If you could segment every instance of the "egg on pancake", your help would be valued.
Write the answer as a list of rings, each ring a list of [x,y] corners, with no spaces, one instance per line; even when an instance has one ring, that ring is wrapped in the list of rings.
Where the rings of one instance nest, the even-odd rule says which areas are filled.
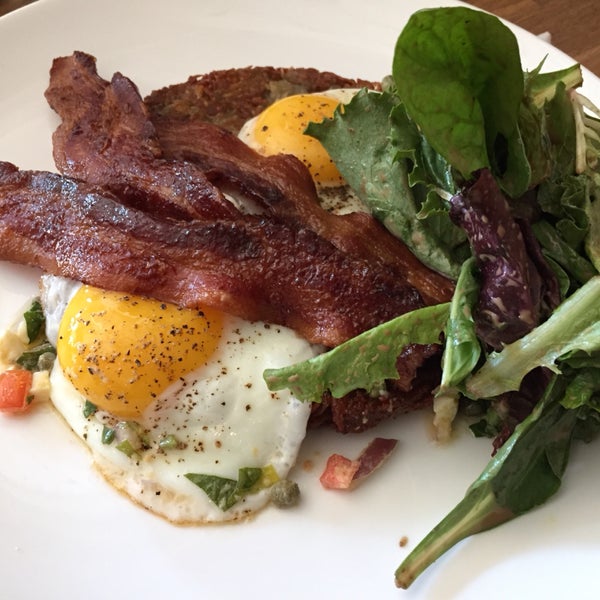
[[[333,116],[335,111],[340,105],[347,104],[359,90],[352,88],[344,88],[312,93],[292,95],[278,100],[244,124],[238,135],[245,143],[262,155],[292,154],[302,161],[308,169],[315,184],[321,205],[326,209],[339,214],[355,211],[366,211],[365,206],[349,187],[320,141],[306,134],[305,130],[310,122],[320,122]]]
[[[244,518],[270,503],[272,489],[285,482],[304,438],[310,407],[286,393],[270,393],[262,378],[263,369],[307,359],[319,351],[289,329],[260,322],[253,323],[215,310],[184,309],[153,299],[99,289],[59,277],[44,274],[41,281],[41,297],[48,340],[56,348],[56,357],[49,376],[49,397],[60,414],[90,450],[96,467],[112,485],[137,503],[172,522],[186,524],[224,521]]]

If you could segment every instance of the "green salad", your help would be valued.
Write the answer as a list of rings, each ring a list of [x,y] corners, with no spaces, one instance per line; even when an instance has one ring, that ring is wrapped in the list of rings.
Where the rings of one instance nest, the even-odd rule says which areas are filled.
[[[573,442],[593,440],[600,429],[600,185],[600,112],[579,90],[583,77],[579,64],[557,72],[544,72],[543,65],[524,73],[516,37],[500,20],[486,13],[459,7],[416,11],[398,37],[390,75],[382,84],[382,91],[362,90],[330,120],[310,124],[307,132],[322,142],[350,186],[375,216],[425,264],[456,282],[452,302],[419,309],[379,326],[309,361],[263,373],[270,390],[289,388],[302,400],[318,401],[327,389],[337,398],[355,389],[378,389],[384,379],[398,377],[395,360],[406,344],[443,343],[442,374],[433,403],[442,438],[460,409],[480,415],[472,422],[473,433],[494,438],[491,460],[457,506],[410,553],[394,574],[397,586],[405,588],[450,547],[466,537],[501,524],[542,504],[559,489]]]

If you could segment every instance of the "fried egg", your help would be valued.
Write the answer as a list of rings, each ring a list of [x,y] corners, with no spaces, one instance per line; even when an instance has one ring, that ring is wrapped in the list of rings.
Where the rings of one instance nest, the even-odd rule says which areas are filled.
[[[288,364],[314,356],[319,351],[289,329],[260,322],[253,323],[213,310],[189,310],[152,299],[98,289],[60,277],[42,276],[42,298],[48,339],[56,346],[57,357],[50,375],[50,397],[55,407],[90,450],[98,470],[113,485],[141,505],[175,523],[201,523],[241,519],[269,503],[271,484],[286,479],[305,435],[310,406],[285,393],[270,393],[261,377],[264,368]]]
[[[326,209],[339,214],[360,210],[366,212],[365,206],[349,187],[320,141],[304,133],[310,122],[319,122],[332,117],[339,106],[348,103],[359,90],[355,89],[336,89],[317,93],[292,95],[276,101],[259,114],[246,122],[239,132],[239,137],[249,146],[264,156],[270,156],[282,153],[294,155],[303,162],[309,171],[314,182],[322,206]]]

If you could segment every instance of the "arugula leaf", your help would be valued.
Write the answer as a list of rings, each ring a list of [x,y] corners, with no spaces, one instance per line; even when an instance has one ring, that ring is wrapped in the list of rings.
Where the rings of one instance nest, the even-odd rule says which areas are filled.
[[[296,398],[306,401],[320,402],[325,391],[329,390],[334,397],[341,397],[355,389],[363,389],[372,390],[386,379],[398,379],[396,361],[403,348],[410,343],[423,344],[439,343],[449,314],[450,304],[444,303],[412,311],[367,331],[327,352],[306,361],[278,369],[268,369],[262,374],[268,388],[272,391],[289,388]]]
[[[397,40],[392,67],[392,72],[397,92],[408,112],[436,150],[450,162],[467,179],[478,169],[490,167],[503,179],[503,186],[513,197],[521,194],[528,188],[530,173],[518,126],[519,108],[524,90],[524,81],[517,41],[512,32],[495,17],[480,11],[460,7],[421,10],[413,14]]]
[[[579,410],[565,410],[560,401],[565,391],[566,379],[556,376],[547,389],[544,397],[525,420],[516,427],[514,433],[490,461],[477,480],[469,487],[463,500],[422,540],[397,569],[395,575],[397,587],[408,588],[418,575],[454,545],[469,536],[495,527],[520,515],[543,503],[559,489],[564,471],[568,462],[571,444],[578,422]]]

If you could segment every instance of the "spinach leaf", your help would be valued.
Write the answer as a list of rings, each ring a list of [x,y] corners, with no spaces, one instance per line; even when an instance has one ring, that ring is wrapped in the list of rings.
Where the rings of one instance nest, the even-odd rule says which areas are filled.
[[[579,410],[566,410],[561,403],[566,384],[565,378],[555,377],[547,389],[544,397],[525,420],[517,426],[513,434],[490,461],[477,480],[469,487],[463,500],[422,540],[397,569],[395,575],[398,587],[407,588],[419,574],[459,541],[469,536],[497,526],[518,516],[543,503],[559,489],[564,471],[568,462],[571,445],[578,422]]]
[[[467,8],[424,9],[413,14],[397,40],[392,68],[392,73],[397,92],[408,112],[435,149],[443,156],[467,179],[478,169],[490,167],[503,179],[503,186],[513,197],[522,194],[529,186],[530,172],[518,126],[519,109],[524,90],[524,81],[517,41],[511,31],[492,15]]]

